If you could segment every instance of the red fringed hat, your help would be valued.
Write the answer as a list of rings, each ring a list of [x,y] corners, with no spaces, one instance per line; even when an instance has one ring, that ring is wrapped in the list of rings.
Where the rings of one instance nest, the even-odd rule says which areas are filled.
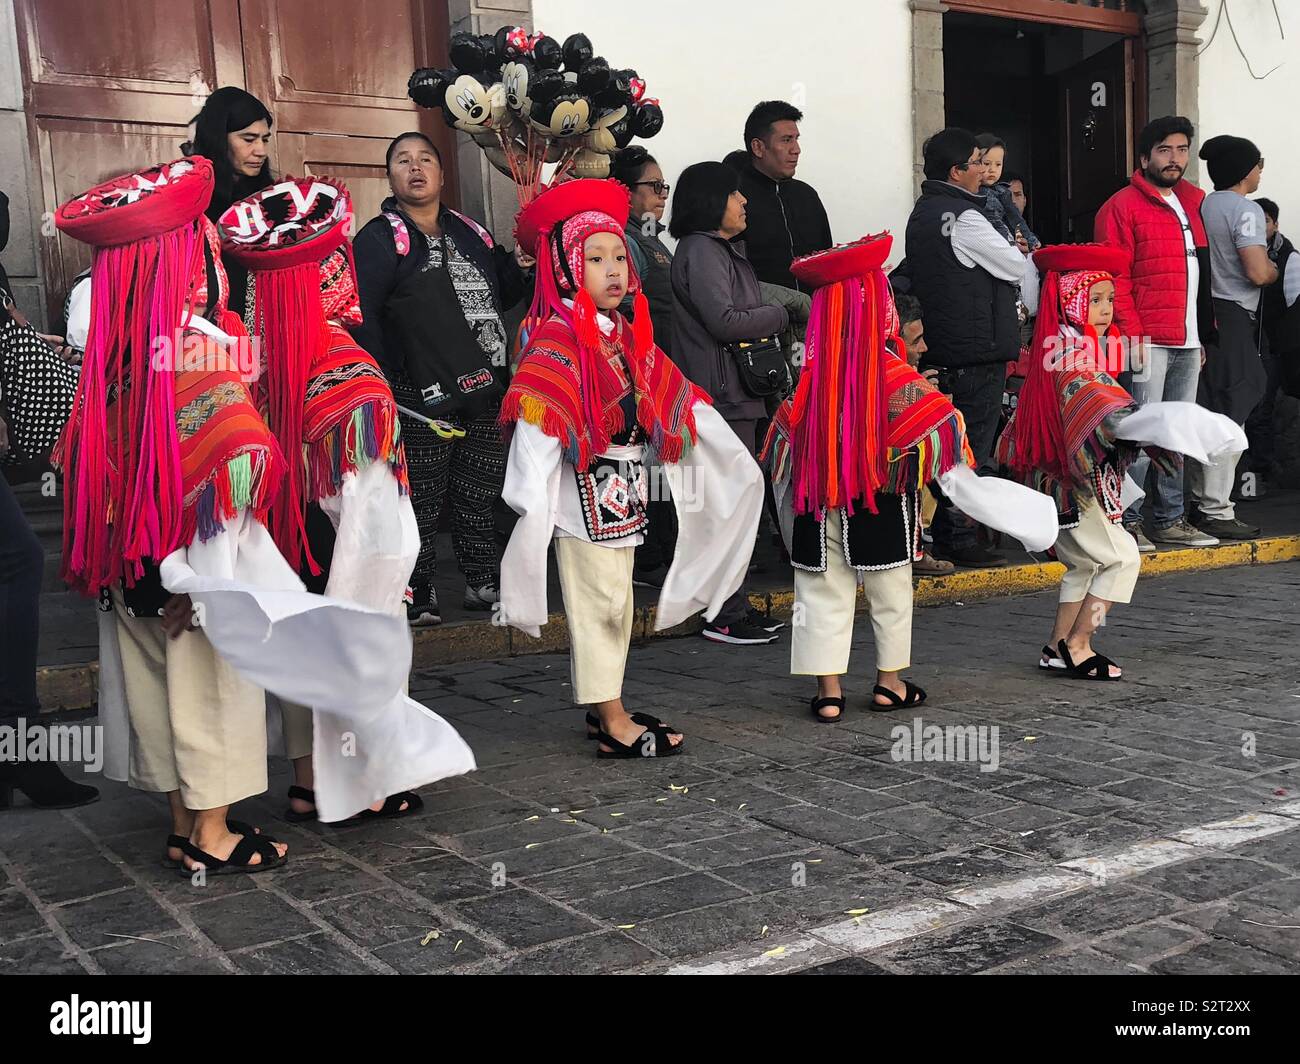
[[[1127,265],[1127,259],[1123,251],[1111,245],[1096,243],[1071,245],[1054,245],[1042,247],[1033,254],[1034,262],[1040,271],[1061,273],[1083,270],[1107,272],[1113,275],[1124,271]]]
[[[539,240],[554,230],[557,225],[579,213],[593,211],[608,215],[616,221],[620,228],[626,225],[630,209],[630,190],[615,179],[578,179],[564,182],[548,189],[522,209],[516,219],[515,234],[517,242],[532,254],[537,247]]]
[[[325,178],[284,179],[232,205],[217,220],[224,251],[249,269],[254,279],[254,333],[264,347],[266,371],[262,380],[270,426],[286,456],[302,454],[306,387],[314,359],[329,337],[322,285],[335,270],[327,261],[340,249],[347,258],[348,271],[355,276],[348,237],[352,216],[351,196],[343,185]],[[313,574],[320,571],[307,547],[303,514],[307,490],[305,466],[300,462],[293,467],[269,515],[269,528],[286,559],[296,568],[304,557]]]
[[[846,507],[851,511],[861,503],[875,513],[875,493],[884,487],[887,472],[886,447],[885,341],[896,322],[889,286],[882,268],[892,246],[892,236],[884,232],[796,259],[790,267],[795,277],[816,287],[805,341],[807,358],[794,398],[790,418],[794,447],[793,485],[795,513],[819,512],[824,507]]]
[[[290,268],[308,263],[317,264],[346,242],[352,211],[351,198],[345,186],[321,177],[283,180],[231,205],[219,218],[218,223],[224,251],[251,271],[260,272]]]
[[[790,270],[797,280],[816,288],[835,283],[851,277],[861,277],[884,267],[892,246],[892,235],[885,232],[864,237],[856,241],[809,254],[792,260]]]
[[[1113,322],[1102,337],[1086,321],[1087,295],[1092,286],[1127,270],[1127,259],[1123,251],[1109,244],[1089,244],[1045,246],[1034,253],[1034,264],[1044,273],[1036,322],[1025,375],[1013,424],[1012,465],[1017,472],[1039,469],[1058,479],[1068,479],[1070,460],[1055,377],[1066,351],[1061,337],[1070,336],[1068,368],[1077,368],[1082,358],[1086,366],[1116,374],[1123,369],[1123,351]],[[1088,274],[1072,294],[1063,292],[1062,276],[1079,273]],[[1068,308],[1062,300],[1067,293],[1080,299]],[[1071,317],[1085,316],[1083,321],[1070,321]]]
[[[190,156],[106,181],[64,203],[55,211],[55,225],[64,233],[94,247],[107,247],[129,244],[168,232],[194,222],[209,205],[215,187],[212,163],[202,156]]]
[[[92,246],[92,315],[74,409],[58,449],[65,477],[63,574],[66,582],[92,593],[121,578],[133,585],[147,560],[160,560],[181,544],[185,529],[184,477],[175,408],[176,355],[187,305],[204,273],[204,212],[214,191],[213,167],[205,157],[191,156],[111,179],[62,204],[54,214],[58,230]]]

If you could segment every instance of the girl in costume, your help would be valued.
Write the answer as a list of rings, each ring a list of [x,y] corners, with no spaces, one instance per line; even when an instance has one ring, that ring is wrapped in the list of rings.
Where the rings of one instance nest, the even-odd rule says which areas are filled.
[[[779,408],[764,449],[795,575],[795,612],[792,624],[792,674],[817,676],[818,692],[809,704],[813,718],[826,724],[840,721],[846,704],[840,679],[848,671],[857,584],[863,585],[875,637],[878,672],[869,707],[880,711],[922,705],[927,693],[900,674],[911,662],[912,563],[919,545],[917,491],[934,480],[963,512],[1021,539],[1031,551],[1049,546],[1055,532],[1051,509],[1020,485],[976,476],[960,413],[897,352],[905,351],[889,286],[882,269],[893,239],[885,233],[794,260],[793,275],[815,290],[806,342],[808,359],[796,393]]]
[[[251,400],[236,350],[227,343],[226,285],[214,232],[203,214],[213,192],[213,170],[207,159],[195,156],[113,179],[63,204],[55,214],[59,230],[93,246],[89,331],[76,402],[56,459],[64,471],[64,580],[89,595],[105,595],[109,612],[100,613],[101,716],[105,729],[107,774],[139,789],[167,793],[173,822],[165,853],[169,863],[219,870],[262,871],[283,863],[287,847],[226,816],[230,805],[266,790],[264,695],[217,653],[204,632],[193,627],[192,603],[183,595],[168,595],[160,584],[157,564],[176,551],[220,565],[225,527],[264,516],[283,476],[284,459]]]
[[[998,461],[1029,485],[1053,498],[1061,527],[1054,551],[1065,567],[1055,625],[1037,663],[1040,671],[1095,680],[1119,680],[1123,670],[1110,658],[1093,650],[1092,639],[1114,604],[1130,602],[1141,564],[1136,542],[1120,525],[1125,507],[1142,493],[1124,473],[1143,448],[1164,470],[1176,471],[1181,454],[1219,453],[1235,446],[1242,434],[1230,420],[1188,403],[1150,403],[1137,412],[1135,400],[1113,379],[1125,363],[1114,318],[1114,274],[1125,267],[1125,257],[1117,248],[1093,244],[1048,246],[1035,253],[1035,264],[1045,273],[1031,353],[1017,408],[994,450]]]
[[[392,392],[376,362],[354,342],[345,327],[362,322],[347,233],[352,217],[351,199],[345,187],[322,178],[284,180],[232,205],[218,220],[225,254],[248,271],[253,302],[248,308],[266,365],[255,392],[290,466],[283,488],[271,506],[269,528],[289,565],[319,577],[328,568],[325,595],[401,617],[403,594],[421,544],[409,493],[400,424]],[[469,749],[448,724],[402,694],[359,708],[346,716],[282,701],[286,755],[295,767],[287,817],[292,821],[402,816],[418,811],[424,803],[409,789],[475,768]],[[331,526],[309,537],[309,507],[319,507]]]
[[[529,318],[527,343],[503,405],[502,422],[513,429],[503,497],[520,515],[503,559],[502,620],[536,637],[547,620],[546,555],[553,539],[570,637],[573,692],[576,703],[595,707],[587,716],[589,736],[599,741],[599,757],[663,756],[681,751],[682,734],[650,714],[628,714],[621,698],[633,617],[632,575],[634,552],[646,527],[647,452],[653,452],[668,481],[679,522],[678,549],[657,601],[656,629],[671,627],[702,609],[710,620],[741,584],[749,560],[763,500],[760,470],[707,400],[655,345],[651,318],[623,241],[630,200],[627,188],[614,181],[573,180],[544,191],[521,212],[515,230],[520,246],[536,250],[538,280]],[[630,324],[615,310],[629,292],[634,293],[634,324]]]

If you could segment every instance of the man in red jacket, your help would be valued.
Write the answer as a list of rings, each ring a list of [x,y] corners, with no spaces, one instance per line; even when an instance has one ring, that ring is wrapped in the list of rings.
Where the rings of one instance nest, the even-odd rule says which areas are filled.
[[[1095,218],[1095,239],[1121,248],[1129,258],[1128,269],[1115,277],[1115,320],[1129,347],[1132,374],[1131,393],[1139,405],[1159,401],[1195,401],[1205,342],[1213,330],[1208,244],[1200,212],[1204,191],[1184,179],[1194,132],[1191,121],[1181,116],[1166,116],[1150,122],[1137,137],[1138,168],[1127,185],[1103,204]],[[1219,540],[1192,527],[1185,515],[1181,472],[1164,475],[1144,455],[1131,466],[1130,474],[1140,487],[1155,482],[1150,540],[1143,534],[1141,502],[1132,505],[1124,515],[1125,528],[1133,534],[1142,552],[1155,550],[1153,543],[1183,546],[1211,546]]]

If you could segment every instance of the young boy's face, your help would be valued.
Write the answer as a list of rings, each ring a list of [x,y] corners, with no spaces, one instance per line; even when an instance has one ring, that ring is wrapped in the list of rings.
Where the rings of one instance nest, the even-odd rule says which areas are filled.
[[[997,183],[1001,178],[1005,157],[1005,148],[996,146],[983,151],[981,158],[984,168],[984,174],[982,180],[982,185],[988,187]]]
[[[622,239],[611,233],[601,232],[588,237],[584,245],[584,266],[583,286],[599,309],[608,311],[617,308],[627,293],[628,283],[628,269],[625,244]]]
[[[1089,324],[1093,326],[1100,332],[1104,331],[1113,322],[1115,288],[1112,281],[1101,281],[1094,285],[1090,291],[1088,314]]]

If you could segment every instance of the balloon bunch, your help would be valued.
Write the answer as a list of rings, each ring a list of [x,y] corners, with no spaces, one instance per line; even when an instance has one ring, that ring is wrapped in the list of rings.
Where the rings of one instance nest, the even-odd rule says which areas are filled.
[[[650,138],[659,132],[665,119],[658,100],[646,97],[646,84],[633,69],[613,69],[605,58],[594,55],[590,39],[582,33],[571,34],[562,44],[540,32],[531,34],[521,27],[502,27],[494,34],[456,33],[448,45],[453,69],[418,68],[410,77],[407,94],[420,106],[439,109],[450,126],[470,134],[492,163],[514,182],[521,206],[527,204],[545,188],[571,178],[605,178],[611,170],[610,156],[627,146],[633,137]],[[556,165],[548,183],[543,184],[543,168],[547,163]]]

